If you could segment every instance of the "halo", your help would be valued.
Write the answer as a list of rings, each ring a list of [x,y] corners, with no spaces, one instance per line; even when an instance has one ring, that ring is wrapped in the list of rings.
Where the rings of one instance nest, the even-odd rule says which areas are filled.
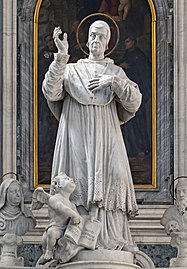
[[[76,37],[77,43],[82,52],[88,56],[89,54],[85,51],[81,45],[79,38],[79,32],[80,28],[85,21],[90,18],[96,16],[102,16],[111,20],[115,26],[116,27],[117,35],[117,39],[115,44],[113,48],[107,53],[104,55],[106,56],[110,55],[117,47],[119,42],[120,37],[120,33],[119,28],[117,24],[114,19],[110,16],[106,14],[102,13],[95,13],[91,14],[87,16],[79,23],[76,33]]]
[[[187,178],[187,176],[178,176],[177,178],[173,179],[169,187],[169,191],[171,196],[175,201],[176,199],[173,194],[172,192],[172,188],[174,184],[175,181],[181,178]]]
[[[13,172],[8,172],[4,174],[0,177],[0,181],[2,181],[3,177],[5,177],[5,176],[10,174],[15,175],[17,180],[19,181],[19,179],[18,174],[17,174]]]

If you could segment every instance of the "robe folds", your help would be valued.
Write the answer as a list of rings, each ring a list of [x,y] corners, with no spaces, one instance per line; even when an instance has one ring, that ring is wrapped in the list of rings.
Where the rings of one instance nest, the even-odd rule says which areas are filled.
[[[137,207],[131,173],[124,143],[120,128],[120,124],[127,121],[134,116],[141,103],[141,96],[137,84],[129,80],[122,69],[114,64],[112,60],[108,58],[98,61],[92,61],[88,59],[79,60],[77,63],[67,64],[68,56],[63,54],[57,53],[54,60],[45,76],[43,84],[43,91],[44,95],[53,109],[56,116],[60,115],[59,125],[54,153],[52,171],[52,179],[62,171],[75,180],[76,188],[71,198],[77,207],[82,206],[85,210],[89,211],[92,204],[96,204],[99,209],[97,217],[102,222],[103,226],[100,243],[104,248],[112,249],[122,248],[126,241],[131,241],[127,223],[127,216],[136,215],[137,211]],[[90,91],[88,89],[89,80],[100,75],[109,75],[113,77],[111,86],[100,90]],[[60,110],[59,101],[62,105],[62,110]],[[119,223],[115,223],[118,219]]]

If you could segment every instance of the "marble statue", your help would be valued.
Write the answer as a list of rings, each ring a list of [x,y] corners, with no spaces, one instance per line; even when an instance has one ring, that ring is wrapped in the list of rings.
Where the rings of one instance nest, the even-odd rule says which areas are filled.
[[[6,266],[6,268],[9,268],[9,266],[19,266],[23,267],[24,265],[24,261],[23,257],[18,257],[17,254],[17,248],[20,246],[22,246],[23,241],[21,236],[16,236],[15,234],[7,233],[3,236],[3,237],[0,243],[2,246],[0,260],[0,267],[2,267]]]
[[[7,178],[0,184],[0,240],[1,250],[0,263],[0,267],[5,266],[17,266],[24,266],[24,261],[23,257],[17,257],[17,248],[22,245],[22,240],[21,236],[27,232],[35,227],[36,223],[35,219],[32,213],[24,204],[24,199],[21,186],[19,182],[15,179],[11,178]]]
[[[24,199],[20,183],[16,180],[11,178],[7,178],[1,183],[0,188],[0,235],[4,235],[8,233],[14,234],[19,236],[23,235],[28,231],[34,228],[36,223],[34,217],[32,213],[24,204]]]
[[[64,234],[70,219],[73,221],[73,224],[79,224],[81,218],[76,208],[75,204],[70,201],[70,197],[71,193],[75,190],[75,184],[72,179],[65,174],[61,174],[54,178],[53,185],[53,189],[55,193],[54,195],[49,194],[41,187],[36,188],[33,194],[32,203],[32,210],[40,209],[43,204],[48,204],[49,211],[50,217],[50,221],[48,225],[45,230],[45,232],[42,239],[42,243],[44,254],[42,258],[39,263],[41,264],[45,264],[50,261],[54,258],[54,252],[57,242]]]
[[[175,190],[176,201],[175,204],[171,206],[167,209],[166,210],[161,220],[161,224],[165,227],[165,230],[168,235],[171,236],[171,244],[173,247],[177,247],[178,251],[178,255],[177,258],[175,258],[171,259],[170,264],[171,267],[186,267],[187,265],[187,179],[185,178],[179,178]]]
[[[65,173],[69,176],[74,179],[76,187],[71,196],[71,201],[75,204],[80,215],[88,215],[91,219],[101,223],[101,230],[97,239],[95,249],[120,250],[133,251],[134,247],[129,228],[128,219],[136,215],[138,211],[132,179],[126,151],[119,125],[133,118],[141,103],[141,94],[137,84],[128,79],[124,71],[119,67],[114,64],[113,60],[104,57],[104,53],[107,49],[111,34],[109,25],[105,22],[100,20],[92,23],[89,29],[87,45],[89,49],[89,57],[85,59],[81,59],[76,63],[71,63],[67,64],[69,58],[68,51],[67,33],[64,33],[62,41],[59,37],[62,33],[61,29],[57,26],[54,30],[53,37],[58,51],[54,56],[54,60],[51,64],[43,82],[43,92],[53,113],[59,120],[59,124],[54,153],[52,169],[52,184],[55,177],[61,173]],[[51,187],[51,195],[53,191]]]

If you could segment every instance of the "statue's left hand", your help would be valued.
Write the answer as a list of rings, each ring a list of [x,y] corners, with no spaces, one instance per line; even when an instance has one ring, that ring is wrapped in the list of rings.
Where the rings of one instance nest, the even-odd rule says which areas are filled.
[[[112,85],[113,76],[109,75],[101,75],[97,77],[90,80],[89,83],[88,88],[91,92],[95,92],[94,91],[109,87]]]

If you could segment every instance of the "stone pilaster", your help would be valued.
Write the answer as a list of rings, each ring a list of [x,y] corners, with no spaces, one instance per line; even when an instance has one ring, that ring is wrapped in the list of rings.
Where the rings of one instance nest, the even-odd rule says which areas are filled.
[[[187,175],[187,0],[174,0],[174,177],[182,175]]]
[[[3,128],[2,133],[2,143],[1,147],[2,151],[2,169],[1,173],[3,174],[11,171],[16,172],[16,86],[17,88],[16,82],[17,70],[16,66],[17,50],[17,0],[2,0],[0,8],[1,8],[0,12],[2,17],[2,26],[1,30],[2,44],[2,49],[3,53],[1,54],[2,68],[1,78],[2,100],[2,124]]]
[[[2,86],[2,69],[0,69],[0,130],[2,130],[2,90],[1,92]],[[3,56],[2,46],[3,42],[2,41],[2,31],[3,33],[2,26],[2,16],[0,16],[0,66],[2,66],[2,54]],[[0,146],[0,175],[2,172],[2,149]],[[0,145],[2,145],[2,131],[0,131]],[[2,3],[0,0],[0,15],[2,12]]]

